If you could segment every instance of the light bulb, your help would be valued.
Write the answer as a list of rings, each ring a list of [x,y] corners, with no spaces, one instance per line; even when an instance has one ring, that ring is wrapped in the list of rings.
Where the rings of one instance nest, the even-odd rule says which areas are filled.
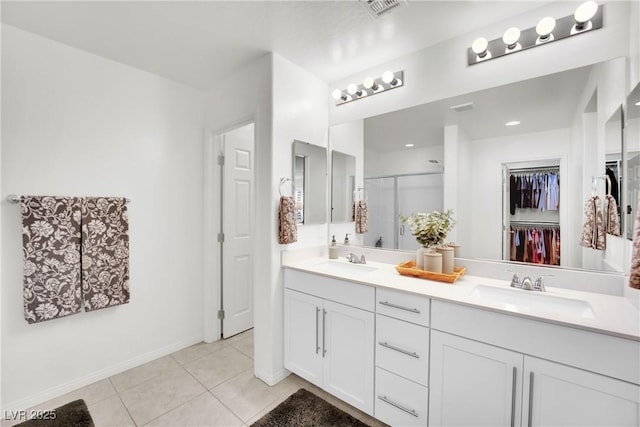
[[[374,79],[370,77],[366,77],[363,81],[363,85],[366,89],[370,89],[373,88],[374,84],[375,84]]]
[[[382,80],[384,83],[394,85],[396,80],[394,76],[394,73],[390,71],[385,71],[382,76]]]
[[[520,125],[521,122],[517,120],[513,120],[505,123],[505,126],[509,126],[510,127]]]
[[[639,101],[635,103],[635,105],[640,107],[640,101]]]
[[[336,89],[332,92],[332,96],[336,101],[342,98],[343,96],[342,92],[340,89]]]
[[[503,38],[503,42],[507,45],[508,49],[513,49],[517,47],[517,44],[520,37],[520,30],[516,27],[512,27],[508,29],[504,32]]]
[[[349,84],[347,88],[347,92],[351,95],[355,95],[357,92],[357,87],[356,85],[352,83],[353,84]]]
[[[574,14],[574,18],[576,22],[576,28],[579,30],[585,29],[586,24],[594,17],[598,9],[598,5],[595,1],[591,0],[581,4],[576,10]]]
[[[548,39],[554,29],[556,25],[556,20],[552,17],[545,17],[540,20],[536,26],[536,31],[542,40]]]
[[[478,56],[483,57],[487,54],[488,42],[486,38],[482,37],[475,39],[472,45],[472,51],[478,55]]]

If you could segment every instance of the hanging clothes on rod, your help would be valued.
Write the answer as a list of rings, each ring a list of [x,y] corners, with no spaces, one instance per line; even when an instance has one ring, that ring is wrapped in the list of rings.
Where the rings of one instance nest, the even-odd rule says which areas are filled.
[[[559,210],[560,190],[559,167],[555,166],[551,167],[522,169],[511,169],[509,180],[510,204],[510,214],[514,215],[517,209],[537,209],[541,211],[550,210]]]
[[[549,265],[560,265],[560,230],[559,225],[548,223],[538,223],[528,222],[519,224],[514,222],[510,227],[510,260],[524,262]]]

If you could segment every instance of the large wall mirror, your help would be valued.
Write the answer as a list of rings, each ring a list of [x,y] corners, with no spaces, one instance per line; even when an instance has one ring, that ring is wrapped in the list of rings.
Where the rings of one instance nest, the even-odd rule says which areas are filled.
[[[626,227],[626,236],[628,240],[633,240],[634,224],[635,219],[638,214],[638,198],[640,195],[640,84],[638,84],[627,97],[626,102],[624,134],[626,157],[626,196],[626,205],[624,210]]]
[[[363,180],[355,186],[363,185],[368,192],[369,230],[361,239],[366,247],[382,241],[385,248],[414,251],[418,246],[407,227],[398,220],[398,214],[453,208],[457,225],[449,238],[462,246],[461,255],[467,258],[525,262],[602,271],[621,271],[624,264],[624,248],[612,252],[582,247],[578,243],[584,219],[583,212],[586,199],[592,195],[592,178],[604,176],[606,169],[611,167],[618,183],[622,173],[622,141],[617,113],[624,99],[625,58],[617,58],[610,61],[556,73],[363,119],[353,126],[363,126]],[[523,239],[530,239],[535,234],[545,244],[544,255],[529,258],[519,257],[515,247]],[[520,200],[512,213],[510,196],[517,189],[519,197],[529,197],[529,202]],[[623,237],[607,236],[612,248],[623,248]],[[605,180],[598,180],[596,191],[601,198],[606,195]],[[639,183],[640,189],[640,156],[637,157]],[[606,138],[605,124],[610,117],[610,122]]]
[[[327,201],[327,151],[325,147],[322,147],[298,140],[294,140],[293,145],[293,160],[294,194],[296,206],[296,219],[299,224],[311,224],[326,223]]]
[[[332,149],[331,176],[331,223],[342,222],[349,222],[354,220],[352,214],[352,206],[355,200],[356,186],[356,161],[355,156],[349,155]]]

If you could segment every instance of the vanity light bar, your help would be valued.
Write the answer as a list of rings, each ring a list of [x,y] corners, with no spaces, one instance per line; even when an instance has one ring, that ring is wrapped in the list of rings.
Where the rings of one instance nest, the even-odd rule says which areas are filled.
[[[352,83],[345,89],[336,89],[332,92],[332,96],[335,101],[336,106],[360,99],[403,86],[404,80],[403,71],[392,72],[387,70],[381,77],[374,79],[370,77],[366,77],[361,84]]]
[[[536,26],[521,31],[516,27],[508,28],[503,37],[489,41],[481,37],[475,40],[472,45],[467,51],[468,64],[472,65],[489,60],[556,41],[602,28],[603,24],[603,5],[598,5],[593,1],[588,1],[580,5],[574,14],[555,20],[551,17],[543,17]]]

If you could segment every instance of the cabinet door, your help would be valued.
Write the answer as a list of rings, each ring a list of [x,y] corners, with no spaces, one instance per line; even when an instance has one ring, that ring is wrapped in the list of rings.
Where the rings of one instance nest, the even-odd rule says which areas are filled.
[[[369,414],[373,414],[374,376],[374,314],[369,312],[329,301],[324,301],[323,315],[324,335],[320,341],[324,341],[323,386],[325,390],[355,407]]]
[[[284,339],[285,349],[284,362],[286,368],[312,383],[322,387],[322,350],[321,346],[322,326],[322,299],[287,289],[285,289],[284,312]]]
[[[626,382],[579,369],[531,357],[525,356],[523,412],[522,425],[530,427],[537,426],[550,426],[557,427],[568,426],[613,427],[620,426],[637,427],[640,423],[640,387]]]
[[[485,344],[432,330],[431,335],[431,353],[429,423],[430,427],[441,426],[455,426],[486,427],[512,426],[520,424],[522,384],[521,383],[523,358],[521,354]]]

